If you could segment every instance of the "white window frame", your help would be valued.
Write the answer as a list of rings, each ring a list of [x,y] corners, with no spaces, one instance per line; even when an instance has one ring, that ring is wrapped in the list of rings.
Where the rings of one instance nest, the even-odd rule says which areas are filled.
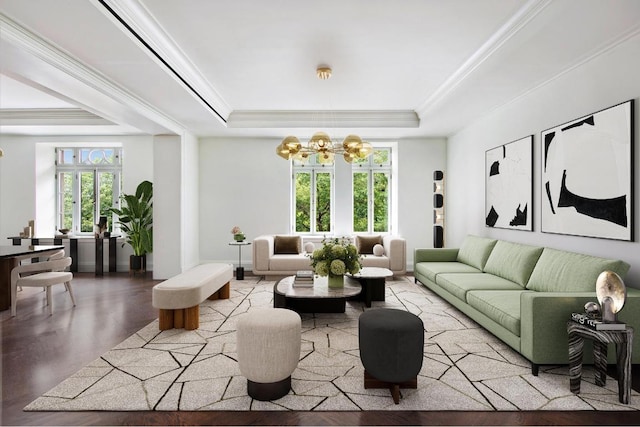
[[[312,155],[304,162],[292,159],[292,183],[291,224],[291,233],[297,235],[319,236],[320,235],[331,235],[335,227],[335,163],[322,163],[317,162],[317,155]],[[310,193],[310,231],[296,231],[296,177],[297,173],[309,173],[311,190]],[[331,204],[330,213],[330,229],[327,231],[318,231],[316,220],[316,203],[316,177],[318,173],[328,173],[330,177],[330,200]]]
[[[87,172],[93,173],[94,192],[94,223],[98,222],[100,216],[99,183],[98,174],[105,172],[114,174],[114,184],[111,205],[119,207],[120,196],[122,189],[122,157],[123,151],[122,147],[104,146],[97,147],[92,146],[64,147],[62,146],[55,149],[55,158],[56,172],[55,176],[56,188],[56,229],[62,228],[63,216],[63,200],[62,183],[60,177],[61,173],[71,173],[73,181],[72,188],[73,209],[72,212],[72,231],[74,235],[93,235],[93,231],[81,231],[81,195],[80,174]],[[113,164],[83,164],[80,162],[81,154],[81,150],[115,150],[116,162]],[[58,150],[73,150],[73,162],[65,164],[58,163]],[[111,223],[114,225],[118,218],[113,214]]]
[[[392,145],[376,145],[373,152],[383,150],[388,151],[388,162],[381,164],[374,164],[374,154],[367,157],[362,163],[352,163],[352,176],[358,173],[367,173],[367,231],[355,231],[353,228],[355,218],[353,206],[351,212],[351,225],[353,234],[370,234],[374,233],[389,234],[392,232],[394,223],[393,219],[394,208],[393,210],[394,195],[393,191],[394,173],[393,163],[394,155],[394,149]],[[374,230],[374,172],[385,172],[389,177],[387,197],[388,214],[387,221],[387,230],[383,232]],[[353,177],[352,179],[351,195],[352,201],[354,196],[353,189]]]

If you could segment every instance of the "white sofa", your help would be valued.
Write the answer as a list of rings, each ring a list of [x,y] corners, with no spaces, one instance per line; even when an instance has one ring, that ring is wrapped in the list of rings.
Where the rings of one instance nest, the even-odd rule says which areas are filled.
[[[312,251],[308,241],[303,245],[302,237],[298,236],[263,235],[253,239],[252,250],[253,273],[260,276],[277,275],[290,275],[300,270],[311,270],[310,256]],[[388,235],[380,236],[380,238],[384,253],[379,256],[369,253],[362,253],[362,266],[367,267],[378,267],[387,268],[392,271],[394,275],[402,275],[406,273],[406,241],[403,237]],[[284,251],[294,253],[276,253],[276,237],[281,241],[286,239],[290,250],[294,246],[293,250]],[[368,239],[374,239],[379,236],[355,236],[352,240],[360,250],[358,243]],[[314,248],[321,247],[321,242],[313,242]],[[310,251],[305,250],[306,246]],[[368,252],[365,248],[364,252]]]

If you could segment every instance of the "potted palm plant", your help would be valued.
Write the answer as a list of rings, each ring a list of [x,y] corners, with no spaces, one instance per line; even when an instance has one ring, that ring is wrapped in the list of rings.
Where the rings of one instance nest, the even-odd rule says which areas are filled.
[[[125,235],[125,243],[130,244],[133,250],[133,255],[130,256],[130,271],[137,272],[146,272],[146,254],[152,252],[153,248],[153,187],[151,182],[147,181],[143,181],[137,186],[135,194],[123,194],[121,197],[121,208],[114,207],[109,210],[119,216],[116,223],[120,225],[120,229]]]

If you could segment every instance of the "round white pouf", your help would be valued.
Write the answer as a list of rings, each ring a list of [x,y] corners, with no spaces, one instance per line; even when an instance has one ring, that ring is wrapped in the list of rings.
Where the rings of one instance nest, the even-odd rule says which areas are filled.
[[[287,395],[291,387],[291,375],[297,366],[300,357],[301,341],[301,319],[298,313],[288,309],[279,308],[255,309],[240,316],[237,323],[237,352],[240,371],[247,379],[248,395],[257,400],[274,400]]]

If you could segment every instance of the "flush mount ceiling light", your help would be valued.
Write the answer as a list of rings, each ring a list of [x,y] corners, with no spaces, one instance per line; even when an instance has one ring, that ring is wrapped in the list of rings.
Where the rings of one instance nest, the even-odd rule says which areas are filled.
[[[332,74],[332,70],[330,67],[326,66],[319,66],[316,71],[317,77],[322,80],[326,80],[330,78]]]
[[[276,153],[281,157],[287,160],[293,159],[304,162],[312,155],[317,154],[319,163],[333,163],[336,154],[342,155],[345,161],[349,163],[366,158],[374,151],[371,144],[362,141],[360,137],[356,135],[348,135],[344,140],[341,145],[335,145],[327,133],[319,131],[315,133],[304,147],[296,136],[287,136],[276,149]],[[331,77],[331,67],[319,66],[316,71],[318,78],[325,80]]]

